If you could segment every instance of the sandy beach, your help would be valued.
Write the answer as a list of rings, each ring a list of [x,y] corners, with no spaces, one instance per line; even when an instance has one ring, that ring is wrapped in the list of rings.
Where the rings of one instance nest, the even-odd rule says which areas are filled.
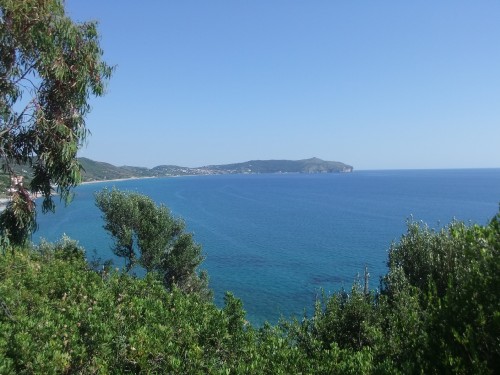
[[[155,177],[151,177],[147,176],[149,177],[135,177],[116,179],[98,180],[81,182],[79,185],[93,184],[100,183],[109,182],[122,181],[133,180],[142,179],[146,179],[157,178]]]
[[[9,202],[9,198],[0,198],[0,212],[2,212],[5,208],[8,202]]]
[[[89,181],[81,182],[79,185],[93,184],[109,182],[122,181],[131,180],[144,179],[157,178],[155,177],[130,177],[132,178],[113,179],[105,180],[101,180]],[[0,198],[0,213],[4,210],[8,203],[10,199],[8,198]]]

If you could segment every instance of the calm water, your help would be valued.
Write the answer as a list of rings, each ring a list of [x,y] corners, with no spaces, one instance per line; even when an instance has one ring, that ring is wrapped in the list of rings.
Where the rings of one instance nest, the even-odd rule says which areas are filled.
[[[41,236],[51,241],[59,239],[64,232],[86,248],[90,259],[94,252],[103,259],[114,258],[117,266],[123,265],[123,261],[113,257],[110,239],[102,228],[103,222],[92,198],[95,191],[114,186],[120,189],[137,191],[150,196],[157,202],[166,204],[176,216],[184,218],[190,231],[194,232],[196,240],[202,244],[206,258],[202,268],[209,272],[211,286],[214,290],[216,302],[220,305],[225,291],[229,290],[243,300],[248,318],[252,323],[259,324],[266,320],[274,323],[282,315],[302,315],[306,307],[310,312],[319,290],[333,291],[343,287],[349,289],[357,273],[362,274],[365,264],[370,268],[372,288],[378,287],[380,276],[386,272],[385,260],[390,243],[405,233],[407,217],[422,220],[434,228],[447,223],[453,218],[484,224],[497,213],[500,200],[500,169],[482,170],[361,171],[350,174],[301,175],[303,174],[207,176],[135,180],[84,185],[77,188],[75,200],[69,207],[58,206],[57,214],[39,215],[40,230],[33,235],[36,242]]]

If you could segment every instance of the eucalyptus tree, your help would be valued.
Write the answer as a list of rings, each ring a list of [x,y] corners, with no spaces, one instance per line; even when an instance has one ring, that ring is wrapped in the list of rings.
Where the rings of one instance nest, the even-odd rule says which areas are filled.
[[[20,166],[29,172],[29,184],[18,184],[14,189],[11,202],[2,215],[0,222],[1,231],[9,236],[13,242],[23,242],[36,227],[35,207],[33,197],[38,195],[43,197],[42,207],[44,212],[54,209],[53,194],[55,189],[62,199],[69,200],[71,189],[81,181],[80,166],[77,159],[77,152],[88,134],[85,118],[90,109],[89,97],[103,95],[106,83],[113,70],[102,59],[103,52],[99,44],[99,38],[95,22],[75,23],[66,15],[63,0],[0,0],[0,160],[3,170],[12,176]]]

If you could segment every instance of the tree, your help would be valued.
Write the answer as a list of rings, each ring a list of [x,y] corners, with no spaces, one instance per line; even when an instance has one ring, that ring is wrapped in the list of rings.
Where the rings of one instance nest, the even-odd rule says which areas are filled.
[[[31,171],[30,186],[18,185],[13,194],[13,198],[0,221],[0,230],[16,243],[25,241],[36,227],[34,197],[40,194],[43,198],[42,208],[44,212],[55,209],[52,196],[55,185],[58,194],[66,201],[70,198],[71,189],[81,181],[80,166],[76,156],[88,133],[85,123],[85,117],[90,109],[88,101],[91,96],[103,96],[105,85],[113,69],[101,60],[103,52],[100,47],[95,22],[76,24],[65,14],[62,0],[0,0],[0,160],[4,172],[15,176],[15,166],[24,166]]]
[[[205,273],[198,274],[196,270],[203,260],[201,246],[195,243],[191,234],[184,232],[184,222],[173,217],[167,207],[163,205],[157,206],[149,197],[133,192],[125,192],[114,189],[110,191],[106,189],[96,194],[96,204],[103,213],[105,224],[104,228],[112,235],[115,241],[113,251],[117,255],[126,259],[125,271],[130,271],[136,264],[142,267],[148,272],[155,272],[161,275],[164,285],[170,289],[175,286],[186,292],[197,292],[208,295],[207,278]]]
[[[500,283],[500,212],[486,226],[470,225],[455,221],[438,231],[416,223],[409,223],[407,232],[398,243],[391,245],[388,262],[389,271],[382,281],[382,297],[392,315],[389,327],[398,328],[404,332],[406,337],[400,334],[399,342],[408,356],[408,363],[418,364],[422,373],[500,373],[500,301],[498,287]]]

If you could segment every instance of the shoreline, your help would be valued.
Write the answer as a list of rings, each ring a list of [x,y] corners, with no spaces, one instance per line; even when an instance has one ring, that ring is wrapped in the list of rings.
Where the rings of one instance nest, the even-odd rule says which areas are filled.
[[[187,174],[185,175],[177,175],[159,176],[155,176],[133,177],[123,178],[113,179],[99,180],[85,181],[78,184],[77,186],[82,185],[93,184],[109,182],[116,182],[132,180],[152,179],[167,178],[192,177],[201,176],[207,176],[209,175],[201,174]],[[222,174],[216,174],[219,175],[224,175]]]
[[[101,183],[109,182],[122,181],[132,180],[145,179],[158,178],[153,176],[149,176],[147,177],[135,177],[116,179],[100,180],[86,181],[82,182],[75,186],[76,187],[80,185],[94,184]],[[7,197],[0,197],[0,212],[2,212],[6,207],[10,201],[11,199]],[[40,197],[38,196],[34,196],[33,199],[37,199]],[[52,195],[56,195],[55,191]]]
[[[133,177],[114,179],[99,180],[85,181],[80,183],[79,185],[84,185],[102,183],[107,182],[126,181],[130,180],[147,179],[151,179],[156,178],[158,177],[150,176],[145,176],[143,177]]]

